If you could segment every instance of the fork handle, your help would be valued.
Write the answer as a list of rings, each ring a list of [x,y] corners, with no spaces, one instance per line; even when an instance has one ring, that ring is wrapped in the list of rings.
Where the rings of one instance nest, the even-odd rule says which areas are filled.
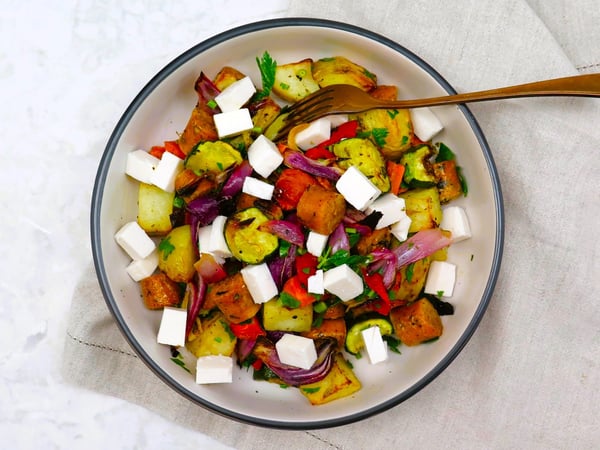
[[[600,73],[595,74],[579,75],[566,77],[528,83],[505,87],[466,93],[421,99],[409,100],[403,100],[388,103],[395,103],[394,107],[405,108],[412,108],[463,103],[523,97],[544,96],[575,96],[600,97]]]

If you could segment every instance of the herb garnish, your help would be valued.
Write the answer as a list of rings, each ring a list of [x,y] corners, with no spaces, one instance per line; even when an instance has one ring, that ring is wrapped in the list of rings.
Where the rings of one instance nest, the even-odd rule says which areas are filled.
[[[158,246],[158,250],[162,253],[163,260],[166,260],[171,253],[175,250],[175,246],[170,242],[170,236],[168,236],[162,240],[161,241]]]
[[[269,53],[265,50],[261,58],[256,57],[256,61],[259,68],[261,74],[262,86],[262,90],[258,91],[254,96],[255,100],[259,100],[265,98],[269,96],[275,81],[275,75],[277,64],[276,60],[273,60]]]

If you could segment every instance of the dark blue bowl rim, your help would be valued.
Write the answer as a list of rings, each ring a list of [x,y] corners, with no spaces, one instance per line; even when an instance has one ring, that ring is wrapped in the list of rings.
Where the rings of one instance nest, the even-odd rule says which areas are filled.
[[[499,176],[488,143],[474,116],[465,105],[459,106],[477,138],[487,164],[493,185],[497,232],[495,238],[493,263],[483,296],[470,323],[454,347],[435,367],[408,390],[374,407],[349,415],[327,420],[296,422],[280,421],[276,419],[263,419],[241,414],[210,402],[189,391],[175,381],[152,360],[132,333],[123,317],[111,292],[101,249],[100,216],[104,188],[110,163],[120,138],[132,117],[148,95],[175,70],[189,60],[208,49],[235,37],[263,30],[285,27],[318,27],[336,29],[362,36],[382,44],[398,52],[426,71],[449,93],[456,92],[448,82],[430,65],[406,48],[382,35],[354,25],[330,20],[300,17],[272,19],[246,24],[215,35],[194,46],[171,61],[151,79],[133,100],[119,120],[107,143],[99,164],[92,194],[90,224],[92,252],[95,269],[103,296],[123,335],[143,362],[162,380],[170,387],[187,399],[219,415],[244,423],[268,428],[302,430],[329,428],[353,423],[383,412],[407,400],[436,378],[460,353],[477,328],[490,302],[500,269],[504,240],[504,208]]]

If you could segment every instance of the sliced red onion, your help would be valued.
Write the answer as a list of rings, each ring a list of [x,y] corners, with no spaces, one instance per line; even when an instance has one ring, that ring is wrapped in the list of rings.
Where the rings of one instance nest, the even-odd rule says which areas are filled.
[[[304,240],[305,238],[302,226],[296,223],[285,220],[270,220],[260,225],[259,229],[275,235],[284,240],[301,248],[304,248]]]
[[[187,283],[186,288],[189,294],[187,308],[186,333],[186,340],[193,327],[195,320],[199,313],[201,307],[204,302],[206,291],[206,284],[204,280],[201,276],[196,276],[194,281]]]
[[[392,285],[395,279],[397,268],[397,257],[391,250],[382,247],[376,249],[371,253],[372,261],[368,268],[370,273],[381,271],[384,285],[389,289]]]
[[[293,275],[297,247],[292,244],[288,250],[287,255],[275,257],[268,262],[268,267],[273,278],[279,290],[281,290],[286,281]]]
[[[317,359],[310,369],[304,369],[282,363],[279,359],[274,343],[268,339],[261,336],[257,340],[253,353],[265,364],[286,384],[292,386],[297,386],[317,382],[323,379],[329,372],[333,366],[337,343],[335,339],[331,338],[323,338],[314,340],[317,353]]]
[[[256,343],[256,339],[239,339],[238,337],[237,342],[236,353],[238,361],[241,363],[245,361],[252,353],[252,349],[253,350]]]
[[[251,174],[253,170],[248,160],[244,160],[243,162],[234,168],[226,182],[224,184],[221,193],[224,196],[229,197],[233,197],[239,193],[242,189],[245,178]]]
[[[193,200],[187,204],[186,209],[189,214],[189,219],[192,237],[192,242],[197,243],[197,231],[199,227],[210,224],[219,214],[219,203],[215,198],[208,196],[202,196]]]
[[[220,90],[216,86],[202,71],[195,83],[194,87],[196,91],[201,99],[207,102],[213,100],[216,96],[220,94]]]
[[[452,239],[444,235],[441,229],[436,228],[419,231],[405,241],[398,247],[393,250],[397,260],[397,269],[424,258],[443,248],[448,246],[452,243]]]
[[[323,177],[336,182],[341,176],[341,172],[338,168],[326,165],[320,162],[308,158],[303,154],[301,152],[288,150],[284,154],[284,164],[289,167],[301,170],[313,175]]]
[[[339,250],[350,250],[350,245],[349,238],[345,229],[345,225],[342,221],[333,231],[329,238],[328,243],[331,248],[331,255],[335,254]]]

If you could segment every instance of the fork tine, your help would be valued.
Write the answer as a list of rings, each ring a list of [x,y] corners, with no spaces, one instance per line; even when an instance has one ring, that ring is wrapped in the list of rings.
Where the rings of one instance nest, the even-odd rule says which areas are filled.
[[[285,120],[285,124],[277,134],[275,140],[282,138],[286,134],[297,124],[310,122],[326,113],[331,106],[329,103],[333,98],[332,89],[326,87],[309,95],[295,104],[291,105],[287,111],[287,116]]]
[[[299,102],[296,103],[291,106],[288,111],[288,120],[294,119],[298,122],[298,118],[302,117],[303,115],[310,114],[308,111],[320,105],[325,106],[327,102],[332,100],[331,89],[324,88],[310,95]]]

